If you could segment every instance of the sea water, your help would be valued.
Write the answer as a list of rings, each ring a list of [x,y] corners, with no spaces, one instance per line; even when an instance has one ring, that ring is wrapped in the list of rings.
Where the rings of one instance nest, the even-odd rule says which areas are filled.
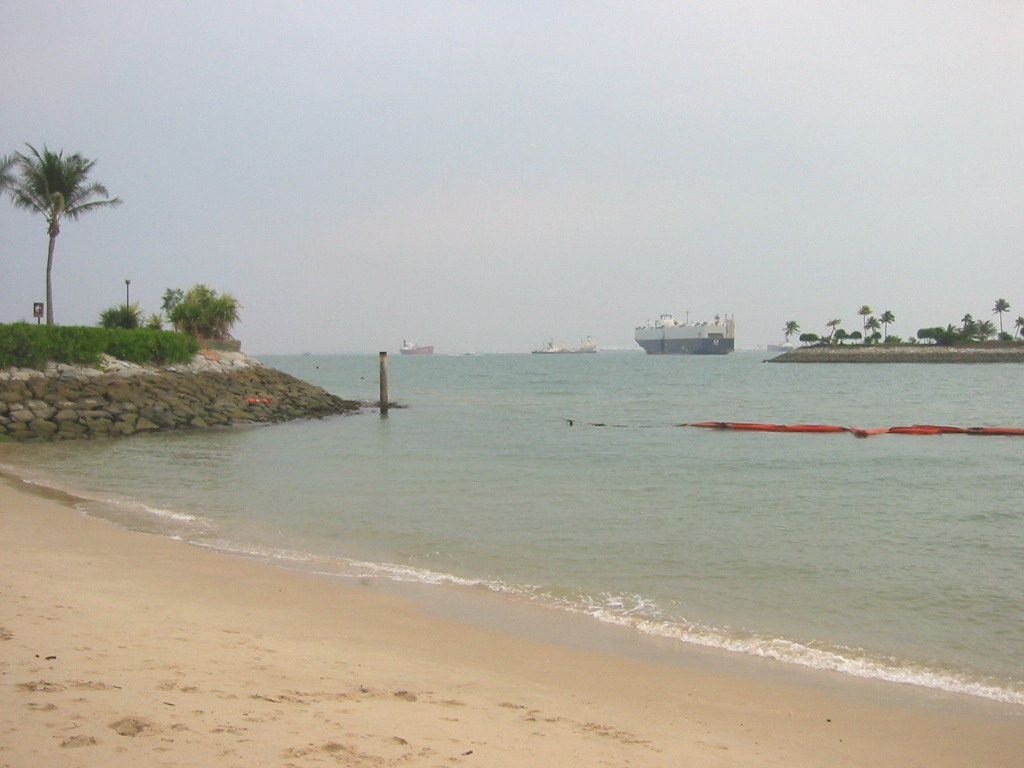
[[[338,576],[473,586],[679,642],[721,648],[785,662],[1024,704],[1024,438],[1003,437],[750,433],[678,426],[699,421],[822,423],[868,428],[927,423],[961,426],[1023,426],[1024,365],[773,365],[752,351],[717,357],[663,357],[604,352],[593,355],[503,355],[391,357],[390,394],[403,408],[269,426],[147,435],[129,439],[17,446],[5,453],[8,469],[86,497],[80,509],[126,526]],[[263,361],[348,398],[372,401],[377,397],[377,356],[265,356]]]

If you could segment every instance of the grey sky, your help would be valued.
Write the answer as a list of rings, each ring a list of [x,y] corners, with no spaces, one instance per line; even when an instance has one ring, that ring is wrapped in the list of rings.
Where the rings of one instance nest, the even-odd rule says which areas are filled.
[[[785,320],[819,333],[833,316],[858,329],[860,304],[896,313],[898,334],[972,314],[988,318],[996,297],[1010,299],[1013,318],[1024,311],[1024,5],[1018,2],[190,2],[68,2],[46,15],[33,2],[5,2],[4,83],[0,111],[0,154],[42,143],[99,160],[93,174],[125,203],[66,224],[57,243],[55,314],[60,324],[94,324],[101,308],[123,301],[125,277],[148,312],[158,310],[163,289],[204,282],[235,295],[244,306],[237,334],[250,352],[394,351],[404,338],[437,345],[439,352],[526,351],[552,338],[574,344],[589,334],[602,346],[632,346],[632,327],[662,312],[737,315],[738,347],[778,341]],[[46,234],[41,218],[0,205],[0,322],[27,318],[43,293]]]

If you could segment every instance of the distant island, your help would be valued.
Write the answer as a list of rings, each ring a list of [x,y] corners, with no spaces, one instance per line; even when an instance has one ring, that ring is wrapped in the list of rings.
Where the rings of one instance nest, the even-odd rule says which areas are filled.
[[[765,361],[780,363],[1024,363],[1024,344],[996,343],[975,346],[943,346],[931,344],[896,344],[812,346],[796,348]]]
[[[805,346],[792,349],[765,362],[820,363],[957,363],[1024,362],[1024,316],[1018,317],[1013,323],[1016,333],[1007,332],[1003,326],[1003,315],[1010,310],[1010,304],[1005,298],[996,299],[992,313],[999,316],[999,328],[990,320],[977,320],[970,314],[964,315],[959,324],[921,328],[914,337],[905,340],[898,336],[889,334],[889,326],[896,322],[895,314],[888,309],[875,318],[872,308],[864,304],[856,312],[862,318],[863,330],[848,332],[842,328],[840,319],[829,320],[825,325],[828,330],[825,336],[809,333],[800,334],[799,339]],[[782,329],[788,347],[790,337],[801,330],[798,321],[788,321]]]

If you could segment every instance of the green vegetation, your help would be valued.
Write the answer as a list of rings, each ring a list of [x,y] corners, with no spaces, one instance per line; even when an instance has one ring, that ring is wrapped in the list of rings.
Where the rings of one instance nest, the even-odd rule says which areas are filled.
[[[164,295],[162,306],[175,330],[198,337],[219,340],[230,339],[230,328],[238,321],[241,305],[234,297],[226,293],[220,295],[208,286],[199,283],[184,293],[181,289],[167,289]]]
[[[1006,343],[1019,344],[1024,341],[1024,315],[1014,321],[1014,334],[1003,331],[1003,315],[1012,307],[1006,299],[1000,298],[995,301],[992,313],[999,316],[999,329],[991,320],[977,320],[970,314],[965,314],[958,325],[951,324],[919,329],[915,337],[904,340],[899,336],[890,334],[888,328],[896,322],[896,315],[890,310],[885,310],[876,317],[869,305],[862,305],[856,312],[862,319],[863,331],[848,332],[841,327],[842,319],[832,319],[825,323],[827,334],[821,337],[812,333],[801,334],[798,339],[804,344],[819,345],[841,344],[845,341],[851,340],[867,345],[883,343],[887,345],[916,344],[922,341],[944,346],[956,346]],[[787,339],[800,328],[796,321],[788,321],[783,329]]]
[[[52,268],[56,241],[62,219],[77,220],[82,214],[99,208],[118,206],[122,201],[118,198],[110,198],[107,190],[101,183],[88,181],[88,176],[96,161],[87,159],[76,153],[65,157],[63,151],[53,152],[44,146],[41,152],[27,144],[29,153],[16,152],[11,156],[0,159],[0,191],[8,193],[14,205],[42,215],[46,222],[49,241],[46,266],[46,322],[48,326],[54,325],[52,290]]]
[[[99,325],[104,328],[114,328],[135,329],[141,327],[142,309],[137,302],[130,305],[125,304],[109,307],[100,314]]]
[[[193,337],[172,332],[144,329],[44,326],[25,323],[0,324],[0,368],[11,366],[42,369],[48,360],[64,363],[96,364],[103,353],[119,359],[140,364],[151,363],[158,364],[188,362],[199,349],[197,340]]]

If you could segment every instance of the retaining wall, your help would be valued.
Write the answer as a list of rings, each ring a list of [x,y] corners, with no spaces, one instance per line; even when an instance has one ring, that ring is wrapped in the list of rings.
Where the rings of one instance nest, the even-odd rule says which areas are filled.
[[[274,422],[358,411],[360,403],[344,400],[321,388],[264,365],[240,352],[215,352],[207,350],[197,355],[191,364],[160,367],[135,365],[105,357],[99,368],[49,363],[45,371],[12,368],[0,372],[0,440],[39,441],[123,436],[169,429],[203,428],[249,423]]]

